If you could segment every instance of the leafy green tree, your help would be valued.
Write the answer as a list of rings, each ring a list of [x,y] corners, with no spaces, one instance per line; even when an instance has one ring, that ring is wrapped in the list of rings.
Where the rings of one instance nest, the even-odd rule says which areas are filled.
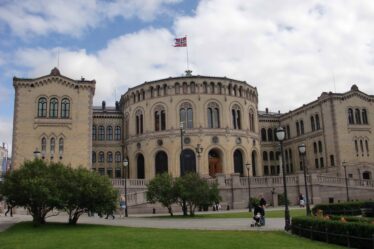
[[[27,161],[17,170],[11,172],[5,176],[3,185],[1,189],[2,193],[8,201],[18,206],[22,206],[26,208],[32,216],[34,225],[44,224],[47,214],[54,209],[63,208],[61,201],[61,194],[63,190],[60,188],[59,184],[60,173],[65,171],[65,167],[61,164],[54,164],[48,165],[42,160],[36,160],[32,161]]]
[[[195,173],[190,173],[176,179],[175,184],[176,193],[178,197],[178,201],[184,211],[188,211],[184,207],[184,202],[187,207],[191,216],[194,216],[195,211],[197,206],[211,205],[215,203],[220,201],[219,190],[218,192],[217,184],[209,185],[208,182]]]
[[[107,177],[99,175],[86,169],[82,168],[74,169],[68,168],[65,177],[61,178],[60,183],[65,186],[62,196],[63,205],[69,216],[69,224],[76,224],[80,216],[85,212],[111,213],[115,211],[117,201],[118,193],[112,186],[111,182]]]
[[[167,208],[171,216],[173,216],[173,213],[171,205],[177,201],[177,199],[174,186],[174,181],[172,177],[167,173],[163,173],[163,174],[158,175],[150,181],[147,185],[148,189],[147,194],[147,201],[152,202],[150,203],[160,202],[163,206]]]

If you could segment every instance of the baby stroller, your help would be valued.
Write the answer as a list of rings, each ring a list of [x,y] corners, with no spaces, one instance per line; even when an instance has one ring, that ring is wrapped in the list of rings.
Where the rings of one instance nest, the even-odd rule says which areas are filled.
[[[259,227],[264,226],[264,221],[263,216],[259,213],[257,213],[257,214],[253,216],[253,220],[255,221],[251,224],[251,227]]]

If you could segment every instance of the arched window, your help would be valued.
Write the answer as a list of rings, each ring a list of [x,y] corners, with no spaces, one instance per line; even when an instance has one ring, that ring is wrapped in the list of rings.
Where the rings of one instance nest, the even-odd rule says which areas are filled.
[[[317,154],[317,143],[315,142],[313,143],[314,153]]]
[[[111,152],[107,152],[107,161],[108,163],[112,163],[113,161],[113,153]]]
[[[45,137],[44,136],[41,140],[41,146],[42,158],[44,159],[46,153],[47,141]]]
[[[97,133],[96,135],[97,131],[96,125],[93,125],[92,130],[92,139],[94,142],[97,138]]]
[[[57,118],[58,116],[58,102],[57,98],[53,98],[50,100],[49,117],[52,118]]]
[[[164,107],[160,106],[157,106],[154,111],[155,130],[156,131],[162,131],[166,129],[166,117]]]
[[[105,138],[105,133],[104,126],[99,126],[98,129],[98,139],[99,141],[103,141]]]
[[[61,118],[69,118],[70,114],[70,103],[69,99],[65,98],[63,100],[62,98],[61,105]]]
[[[289,125],[286,126],[287,134],[287,138],[290,139],[291,138],[290,127]]]
[[[274,127],[273,132],[274,141],[278,141],[278,139],[276,135],[277,131],[277,128],[275,128]],[[286,132],[286,128],[284,127],[285,132]],[[288,135],[285,135],[285,139],[286,137]]]
[[[61,138],[59,140],[59,156],[61,160],[62,158],[62,157],[64,149],[64,140],[65,139]]]
[[[136,134],[143,134],[143,114],[141,110],[137,110],[136,113]]]
[[[254,120],[254,113],[252,109],[251,109],[249,113],[249,127],[250,131],[254,132],[255,130],[254,123],[255,125]]]
[[[362,123],[364,124],[368,124],[367,111],[366,109],[362,109]]]
[[[96,163],[96,152],[92,152],[92,163]]]
[[[233,129],[241,129],[241,120],[240,122],[241,118],[240,107],[238,105],[234,105],[232,109],[232,117]]]
[[[304,133],[304,125],[303,120],[300,120],[300,134],[303,135]]]
[[[300,134],[300,130],[299,123],[297,120],[296,125],[297,136],[301,135]]]
[[[180,94],[180,84],[179,83],[175,83],[175,94]]]
[[[207,94],[206,93],[208,92],[208,89],[207,82],[203,82],[203,93]]]
[[[314,118],[312,115],[310,118],[311,126],[311,130],[314,131],[315,131],[315,125]]]
[[[220,120],[219,111],[219,107],[217,103],[211,102],[213,103],[209,103],[208,108],[208,128],[220,128]]]
[[[368,157],[369,155],[369,151],[368,140],[365,140],[365,144],[367,155]]]
[[[186,82],[183,82],[182,88],[183,90],[183,94],[187,94],[188,92],[188,86]]]
[[[106,130],[107,128],[106,140],[110,140],[109,141],[113,140],[113,130],[112,126],[107,126]]]
[[[356,121],[355,119],[356,123],[355,121],[356,124],[361,124],[361,119],[360,110],[359,109],[355,109],[355,117]]]
[[[196,84],[193,82],[191,82],[190,85],[190,89],[191,93],[195,93],[196,91]]]
[[[274,160],[274,153],[272,150],[269,154],[269,158],[270,160]]]
[[[363,156],[364,155],[364,151],[363,142],[364,141],[360,140],[360,147],[362,155]]]
[[[140,179],[144,179],[145,177],[145,173],[144,160],[144,156],[141,154],[140,153],[137,157],[137,178]]]
[[[268,141],[273,141],[273,132],[272,128],[268,128],[267,134],[268,132],[267,136],[268,134]]]
[[[161,174],[165,172],[168,172],[168,157],[166,153],[162,151],[160,151],[156,154],[155,161],[155,171],[156,175],[159,174]]]
[[[263,153],[263,160],[266,161],[268,160],[268,154],[265,150]]]
[[[104,163],[104,159],[105,161],[104,156],[104,152],[100,151],[99,154],[98,162],[100,163]]]
[[[319,116],[317,113],[315,116],[316,128],[316,130],[320,130],[321,129]]]
[[[262,141],[267,141],[266,129],[264,128],[262,128],[261,131],[261,137]]]
[[[234,172],[240,174],[240,176],[243,176],[244,171],[243,169],[244,165],[242,152],[240,150],[236,150],[234,153],[233,159],[234,161]]]
[[[354,141],[355,145],[356,156],[358,156],[358,141],[356,140]]]
[[[55,138],[51,138],[50,141],[50,152],[51,158],[53,158],[55,151]]]
[[[319,153],[322,153],[322,149],[323,151],[322,147],[322,143],[323,142],[319,141],[318,142]]]
[[[350,124],[354,124],[354,120],[353,109],[349,108],[348,111],[348,123]]]
[[[183,103],[180,107],[180,122],[183,122],[184,126],[184,128],[193,128],[193,112],[191,104],[186,102],[187,103]]]
[[[45,97],[41,97],[40,99],[39,97],[38,104],[38,115],[36,116],[41,117],[46,117],[47,115],[47,99]]]
[[[115,129],[115,140],[119,141],[120,139],[121,141],[121,127],[120,126],[116,126]]]
[[[117,151],[115,154],[115,162],[117,163],[121,163],[122,159],[121,161],[122,158],[121,157],[121,152]]]

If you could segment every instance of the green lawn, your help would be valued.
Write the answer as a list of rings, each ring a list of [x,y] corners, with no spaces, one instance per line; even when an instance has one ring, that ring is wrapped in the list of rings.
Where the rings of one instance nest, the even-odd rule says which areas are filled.
[[[49,224],[36,228],[32,227],[31,223],[21,223],[12,227],[4,232],[0,233],[0,248],[3,249],[71,249],[102,249],[106,248],[115,249],[175,249],[197,249],[201,248],[208,249],[216,249],[231,248],[236,249],[247,248],[265,249],[269,248],[286,249],[311,249],[344,248],[337,246],[316,242],[290,235],[284,232],[259,232],[237,231],[207,231],[168,229],[149,229],[86,225],[71,226],[63,224]]]
[[[207,214],[201,213],[195,215],[194,218],[252,218],[253,214],[248,212],[237,212],[233,213],[219,212],[214,212],[216,213],[211,213]],[[284,216],[284,210],[266,210],[265,218],[283,218]],[[291,217],[297,217],[304,216],[307,214],[306,213],[305,209],[291,209],[290,212]],[[189,216],[185,217],[181,215],[174,215],[173,217],[169,216],[158,216],[156,215],[151,217],[164,218],[190,218]]]

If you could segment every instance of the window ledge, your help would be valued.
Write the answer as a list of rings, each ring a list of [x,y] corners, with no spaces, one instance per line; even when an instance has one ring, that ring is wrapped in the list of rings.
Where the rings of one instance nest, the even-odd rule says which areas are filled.
[[[70,129],[72,128],[72,119],[52,118],[35,118],[34,121],[34,128],[36,128],[40,126],[42,127],[47,126],[64,126]]]
[[[348,128],[348,132],[355,131],[366,131],[370,133],[371,133],[371,127],[369,125],[365,124],[366,125],[349,125]]]

